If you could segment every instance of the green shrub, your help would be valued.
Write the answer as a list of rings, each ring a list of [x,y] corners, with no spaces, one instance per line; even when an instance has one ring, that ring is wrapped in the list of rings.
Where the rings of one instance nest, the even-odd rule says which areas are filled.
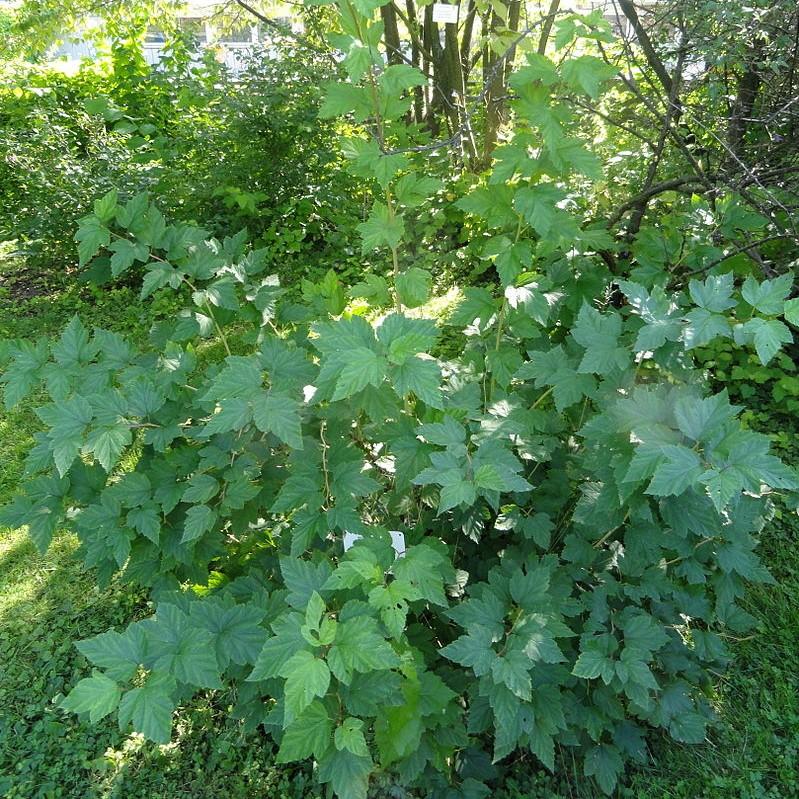
[[[736,349],[733,343],[719,339],[710,347],[702,349],[699,354],[701,361],[711,372],[715,380],[726,385],[733,398],[759,408],[761,399],[766,401],[771,413],[795,414],[799,407],[799,380],[796,356],[792,357],[790,352],[779,352],[773,360],[764,365],[755,354]]]
[[[213,234],[223,236],[246,225],[253,239],[270,250],[271,264],[287,275],[304,268],[310,256],[328,266],[354,258],[349,244],[365,193],[340,169],[333,125],[316,120],[323,80],[331,74],[300,46],[280,45],[275,52],[255,52],[242,74],[234,75],[208,53],[199,65],[192,62],[192,51],[176,44],[156,69],[145,64],[138,39],[114,43],[109,71],[91,65],[70,76],[52,68],[17,67],[6,75],[0,98],[0,181],[6,201],[0,215],[0,237],[17,241],[31,268],[56,274],[74,268],[73,234],[79,219],[91,210],[91,202],[114,186],[123,187],[128,197],[147,189],[158,195],[161,205],[176,219],[203,221]],[[91,279],[108,279],[108,269],[97,263]]]
[[[148,187],[147,173],[134,162],[126,134],[108,129],[104,121],[87,112],[84,102],[99,92],[104,78],[89,69],[73,76],[14,62],[6,68],[0,91],[0,184],[3,200],[0,216],[0,237],[4,240],[14,240],[32,270],[49,275],[59,275],[74,266],[74,232],[78,219],[90,210],[93,199],[117,185],[125,185],[133,192]]]
[[[196,691],[236,686],[234,716],[249,728],[263,727],[279,744],[278,762],[316,759],[316,776],[340,797],[364,799],[371,777],[419,786],[431,797],[486,796],[495,762],[524,747],[549,769],[556,769],[556,748],[571,750],[585,775],[611,794],[627,761],[644,758],[646,728],[660,728],[681,742],[702,742],[712,714],[705,692],[728,657],[723,635],[745,631],[753,619],[738,604],[747,582],[771,579],[754,552],[771,491],[799,488],[795,472],[770,453],[768,437],[745,429],[725,393],[710,394],[694,350],[724,336],[754,349],[765,364],[793,337],[783,320],[797,322],[791,275],[736,287],[732,273],[713,273],[670,292],[666,270],[649,270],[635,282],[610,273],[596,252],[615,248],[606,231],[583,225],[574,185],[601,171],[574,131],[570,97],[597,96],[607,71],[588,52],[556,63],[532,54],[511,79],[517,128],[488,179],[459,201],[458,210],[481,219],[483,254],[499,277],[499,287],[468,288],[448,323],[424,318],[433,276],[405,255],[409,221],[440,187],[399,144],[413,138],[403,124],[410,89],[425,78],[407,65],[381,66],[373,6],[343,2],[340,21],[349,82],[329,85],[321,114],[369,120],[376,139],[353,133],[343,147],[357,176],[374,181],[383,193],[359,228],[363,250],[381,267],[355,289],[357,305],[334,274],[304,286],[304,303],[281,302],[279,282],[266,274],[267,252],[247,248],[244,235],[217,240],[189,224],[170,224],[144,194],[122,204],[113,192],[98,200],[77,231],[81,264],[106,256],[115,275],[143,265],[143,298],[165,286],[190,290],[193,306],[154,329],[150,346],[139,352],[117,335],[87,329],[76,317],[56,343],[19,342],[3,378],[8,406],[42,383],[53,401],[37,411],[45,427],[30,453],[25,492],[3,513],[6,524],[25,525],[42,549],[61,525],[76,530],[85,562],[105,581],[116,572],[151,589],[157,607],[152,617],[78,643],[96,669],[72,689],[62,706],[97,720],[111,714],[157,743],[169,742],[173,709]],[[464,330],[466,345],[446,359],[438,357],[447,325]]]
[[[368,196],[352,177],[341,171],[334,125],[317,119],[323,82],[331,77],[331,68],[301,44],[281,44],[251,54],[242,73],[235,76],[211,58],[205,58],[204,67],[177,81],[166,71],[152,73],[153,91],[160,90],[170,97],[165,108],[181,110],[164,121],[162,128],[169,144],[155,192],[168,213],[185,220],[200,220],[213,234],[222,237],[246,225],[253,241],[269,249],[272,266],[281,268],[286,274],[307,269],[309,260],[338,264],[345,257],[364,196]]]

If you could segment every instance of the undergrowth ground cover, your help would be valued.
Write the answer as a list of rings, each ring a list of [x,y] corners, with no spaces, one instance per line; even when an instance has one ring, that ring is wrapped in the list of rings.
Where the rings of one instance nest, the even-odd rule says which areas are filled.
[[[308,0],[292,13],[304,33],[272,23],[269,43],[232,70],[178,24],[166,23],[162,60],[152,69],[140,46],[177,0],[108,0],[101,27],[110,48],[69,74],[45,62],[60,25],[80,14],[88,0],[22,0],[0,51],[0,736],[0,797],[235,797],[355,799],[788,799],[799,796],[799,665],[796,549],[799,269],[798,11],[789,0],[758,0],[740,9],[726,0],[660,0],[657,15],[620,0],[622,19],[517,0],[472,0],[459,28],[439,29],[429,4],[383,0]],[[231,33],[243,19],[264,21],[268,0],[229,4],[216,21]]]
[[[61,533],[45,555],[38,552],[24,530],[0,529],[0,795],[15,799],[48,799],[56,797],[159,797],[262,797],[292,799],[324,795],[307,768],[275,765],[275,747],[264,738],[244,735],[238,723],[227,716],[232,697],[226,694],[202,696],[180,710],[172,743],[162,747],[119,732],[112,719],[93,726],[59,710],[58,702],[86,672],[87,664],[73,643],[149,614],[146,596],[117,581],[103,590],[75,556],[76,538]],[[779,510],[762,536],[760,552],[777,583],[751,589],[745,605],[759,623],[753,633],[730,643],[736,660],[718,680],[713,703],[720,719],[703,746],[690,746],[652,739],[649,765],[635,769],[617,795],[644,799],[785,798],[799,796],[799,779],[795,766],[799,748],[799,659],[796,632],[799,627],[799,520],[794,512]],[[143,337],[152,321],[169,313],[169,305],[139,304],[133,291],[123,288],[103,292],[73,285],[53,294],[12,301],[9,291],[0,300],[0,338],[53,336],[75,314],[90,314],[95,323],[135,338]],[[542,772],[529,756],[500,765],[500,799],[593,797],[599,795],[576,768],[555,778]],[[39,423],[31,411],[32,401],[0,416],[0,503],[9,499],[22,478],[22,463]],[[795,422],[774,410],[772,398],[764,392],[750,399],[749,423],[765,432],[774,431],[777,451],[788,462],[794,462],[798,449]],[[393,795],[391,786],[376,787],[380,794]]]

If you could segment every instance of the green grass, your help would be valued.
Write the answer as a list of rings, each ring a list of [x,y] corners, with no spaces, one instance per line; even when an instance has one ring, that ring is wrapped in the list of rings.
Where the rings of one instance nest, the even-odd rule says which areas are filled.
[[[147,610],[142,597],[117,584],[99,591],[91,574],[82,571],[74,552],[77,543],[72,536],[60,535],[44,556],[37,553],[24,533],[4,533],[0,546],[0,670],[0,794],[8,799],[65,797],[108,798],[134,797],[168,799],[175,797],[289,797],[312,796],[307,773],[273,770],[271,744],[244,736],[235,724],[226,722],[226,696],[195,702],[182,711],[173,744],[163,748],[146,745],[138,735],[122,735],[110,721],[92,727],[57,709],[57,703],[72,684],[87,673],[87,663],[72,646],[74,641],[126,623]]]
[[[777,581],[774,585],[752,587],[744,605],[758,620],[758,628],[745,640],[734,642],[732,648],[736,658],[728,672],[720,678],[716,694],[721,724],[711,733],[709,744],[699,747],[671,745],[654,747],[656,765],[633,779],[630,796],[648,799],[738,797],[742,799],[780,799],[799,796],[799,597],[799,524],[795,513],[785,512],[769,524],[762,537],[760,554]],[[793,456],[783,453],[788,462],[796,462],[794,447]]]
[[[145,597],[118,582],[99,590],[92,574],[80,567],[74,536],[60,535],[45,555],[39,555],[23,532],[0,529],[0,795],[9,799],[93,798],[158,799],[233,797],[288,799],[321,796],[308,770],[274,766],[272,744],[261,735],[248,735],[229,717],[230,695],[216,694],[195,701],[180,711],[172,744],[162,748],[144,743],[138,735],[122,735],[110,720],[92,727],[57,709],[58,701],[90,668],[72,643],[148,613]],[[720,721],[703,746],[683,746],[652,736],[650,765],[631,771],[618,796],[639,799],[786,799],[799,796],[799,593],[799,517],[783,509],[763,534],[761,554],[778,582],[751,590],[746,607],[759,620],[759,627],[749,639],[730,643],[737,659],[712,692]],[[55,334],[74,312],[97,325],[142,338],[154,317],[169,315],[172,306],[164,300],[144,310],[129,287],[106,291],[75,287],[21,301],[0,294],[0,337],[35,337]],[[565,757],[558,778],[542,773],[530,755],[502,766],[501,785],[492,795],[497,799],[591,799],[598,796]],[[38,424],[30,405],[0,416],[0,503],[8,499],[22,478],[22,461]],[[796,463],[799,448],[792,419],[769,417],[766,403],[754,421],[767,431],[781,430],[776,441],[787,461]]]

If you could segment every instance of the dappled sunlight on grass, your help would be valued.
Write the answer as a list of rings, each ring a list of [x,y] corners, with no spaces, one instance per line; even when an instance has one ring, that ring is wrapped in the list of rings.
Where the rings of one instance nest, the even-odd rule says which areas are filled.
[[[793,513],[783,511],[767,525],[762,535],[760,553],[776,580],[774,585],[751,586],[743,606],[757,618],[757,628],[747,635],[727,640],[735,659],[727,672],[718,676],[710,695],[720,718],[717,727],[710,730],[707,743],[701,747],[653,740],[654,763],[634,776],[629,796],[644,799],[691,796],[700,799],[714,799],[730,796],[758,799],[782,799],[799,795],[799,773],[795,767],[799,750],[799,597],[799,518]]]
[[[411,310],[407,312],[409,316],[416,316],[437,319],[445,318],[450,315],[463,296],[462,288],[454,285],[442,294],[432,296],[425,304],[416,309]]]
[[[37,579],[37,571],[34,562],[34,548],[32,542],[28,537],[26,529],[11,531],[6,528],[0,528],[0,618],[12,610],[21,602],[29,601],[34,596]]]
[[[181,710],[170,745],[157,746],[147,742],[138,734],[127,735],[103,753],[101,766],[94,774],[96,796],[100,799],[135,796],[150,799],[172,799],[181,795],[211,799],[222,796],[237,799],[260,797],[267,799],[314,799],[325,795],[312,778],[311,770],[308,766],[273,768],[272,746],[259,736],[244,735],[240,725],[226,720],[228,709],[225,705],[215,706],[205,698],[200,697]]]
[[[36,622],[36,616],[51,605],[73,597],[75,585],[72,581],[62,584],[51,584],[55,571],[65,568],[75,572],[74,577],[80,576],[81,567],[74,557],[78,539],[70,534],[58,534],[45,554],[39,553],[29,536],[25,527],[16,531],[0,528],[0,618],[12,615],[16,623],[30,616],[29,621]]]
[[[23,460],[32,443],[32,436],[35,420],[30,413],[12,413],[4,416],[0,414],[0,503],[6,501],[21,477]]]

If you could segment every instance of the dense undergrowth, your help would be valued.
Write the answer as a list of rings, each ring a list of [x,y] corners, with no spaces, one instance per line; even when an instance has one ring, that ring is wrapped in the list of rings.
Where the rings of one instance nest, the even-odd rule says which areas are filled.
[[[275,765],[272,745],[245,735],[225,715],[226,696],[201,698],[180,711],[173,744],[160,748],[119,732],[111,721],[94,726],[59,711],[58,701],[83,674],[87,663],[74,647],[74,642],[148,614],[146,595],[117,582],[103,591],[75,557],[76,539],[63,533],[46,555],[39,554],[25,532],[3,529],[0,547],[0,698],[0,792],[11,799],[49,799],[57,797],[116,797],[172,799],[186,793],[204,799],[220,796],[304,799],[320,795],[307,770]],[[799,795],[794,765],[799,742],[799,662],[794,644],[799,617],[799,563],[796,556],[799,527],[795,514],[785,510],[767,526],[761,547],[762,558],[778,583],[749,592],[745,606],[758,620],[752,636],[730,644],[735,660],[717,686],[713,703],[720,717],[704,745],[697,747],[656,739],[650,742],[650,760],[632,772],[620,796],[648,799],[714,799],[721,796],[742,799],[783,799]],[[132,291],[96,292],[74,289],[16,303],[0,298],[4,338],[54,336],[74,313],[91,312],[100,325],[140,340],[155,317],[153,307],[138,303]],[[586,799],[598,796],[579,774],[568,770],[558,780],[540,772],[527,758],[501,768],[500,787],[494,793],[502,799]],[[28,404],[0,417],[0,500],[8,501],[22,480],[23,461],[39,423]],[[797,456],[797,429],[766,392],[749,399],[755,425],[773,433],[781,457],[791,463]]]
[[[793,71],[764,89],[765,64],[780,77],[780,36],[766,42],[716,5],[673,20],[630,73],[630,42],[617,44],[603,15],[550,14],[536,48],[514,18],[486,11],[482,108],[439,106],[443,65],[397,60],[392,6],[342,0],[310,17],[307,36],[258,55],[235,77],[207,54],[200,63],[179,34],[158,71],[146,67],[135,38],[115,40],[107,65],[68,76],[28,65],[1,90],[0,230],[9,250],[0,278],[0,356],[5,413],[0,419],[2,541],[0,789],[13,797],[214,795],[465,798],[489,796],[790,797],[799,791],[792,765],[797,745],[795,564],[795,329],[799,324],[792,150],[783,146]],[[722,75],[741,81],[722,144],[707,110],[722,91]],[[752,35],[757,62],[743,61],[731,31],[740,24]],[[687,42],[704,49],[707,75],[696,80]],[[789,24],[792,11],[775,7],[769,25]],[[318,57],[330,27],[336,58]],[[752,100],[748,68],[760,69]]]

